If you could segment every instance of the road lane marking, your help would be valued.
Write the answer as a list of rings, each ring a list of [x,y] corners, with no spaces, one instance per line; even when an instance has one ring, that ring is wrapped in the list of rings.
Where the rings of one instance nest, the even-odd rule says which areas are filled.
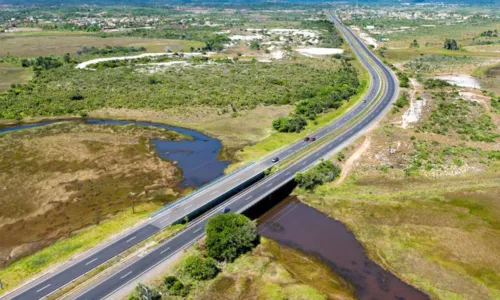
[[[98,259],[96,258],[94,258],[94,259],[86,263],[85,265],[88,265],[92,263]]]
[[[160,224],[162,224],[168,221],[169,219],[169,217],[167,217],[167,218],[161,221]]]
[[[291,172],[287,172],[286,174],[285,172],[285,176],[287,176],[291,174]]]
[[[195,233],[196,233],[203,229],[202,227],[201,227],[196,230],[192,232]]]
[[[252,196],[248,196],[245,200],[248,200],[252,198]]]
[[[216,190],[214,191],[209,194],[210,196],[215,194],[219,191]]]
[[[160,254],[162,254],[169,250],[171,248],[169,247],[160,252]]]
[[[52,285],[50,284],[47,285],[36,291],[36,293],[40,292],[45,289],[49,287],[50,286]]]
[[[126,241],[127,243],[135,239],[137,237],[135,236],[134,236],[130,238]]]
[[[121,277],[119,278],[122,279],[123,279],[128,276],[133,272],[131,271]]]
[[[267,187],[271,187],[272,185],[272,183],[271,183],[266,186]]]
[[[184,210],[185,210],[192,206],[194,204],[191,204],[185,207],[184,206]]]

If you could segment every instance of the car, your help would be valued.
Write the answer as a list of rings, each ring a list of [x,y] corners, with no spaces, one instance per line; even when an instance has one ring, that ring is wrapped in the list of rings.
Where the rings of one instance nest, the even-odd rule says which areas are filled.
[[[222,212],[223,213],[229,213],[230,212],[230,208],[227,207],[223,209]]]
[[[315,137],[311,137],[310,140],[311,141],[315,141],[317,139]]]
[[[310,137],[306,137],[305,136],[304,141],[306,141],[306,142],[310,140]]]
[[[279,157],[276,157],[272,159],[272,162],[275,163],[279,161]]]

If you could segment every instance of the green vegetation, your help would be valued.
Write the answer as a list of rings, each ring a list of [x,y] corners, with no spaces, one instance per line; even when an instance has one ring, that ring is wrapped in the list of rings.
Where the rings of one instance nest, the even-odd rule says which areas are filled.
[[[498,37],[498,30],[496,29],[492,30],[489,30],[485,31],[480,34],[481,37]]]
[[[171,275],[164,277],[164,281],[165,287],[169,294],[173,296],[179,296],[184,297],[188,295],[190,291],[191,287],[191,285],[185,285],[176,277],[172,275]]]
[[[446,81],[440,79],[434,78],[430,78],[425,81],[424,84],[425,89],[432,90],[430,89],[442,88],[451,86],[451,84]]]
[[[212,279],[216,277],[219,271],[216,260],[210,257],[204,259],[198,256],[189,256],[184,261],[184,271],[188,274],[193,278],[197,280],[207,280]]]
[[[417,40],[415,38],[410,45],[410,48],[419,48],[419,44]]]
[[[320,163],[308,170],[302,173],[297,173],[295,176],[295,180],[300,188],[311,191],[317,186],[334,180],[340,174],[341,170],[330,161],[322,160]]]
[[[259,237],[257,233],[255,224],[246,217],[240,214],[230,213],[226,214],[220,214],[210,219],[206,227],[206,232],[207,236],[206,241],[207,255],[219,261],[226,261],[231,262],[233,261],[242,254],[251,250],[259,241]]]
[[[302,131],[307,124],[307,122],[303,117],[299,116],[288,116],[286,117],[281,117],[273,121],[272,125],[274,129],[278,131],[279,132],[298,132]]]
[[[409,80],[408,76],[404,73],[398,70],[397,75],[399,82],[399,86],[404,88],[408,88],[409,86]]]
[[[428,54],[410,58],[404,63],[404,67],[412,71],[417,72],[425,72],[448,71],[451,69],[455,70],[460,67],[469,64],[473,64],[478,62],[481,60],[471,56],[461,55],[450,55]]]
[[[323,35],[320,39],[319,47],[337,48],[343,46],[343,39],[337,31],[330,21],[325,20],[321,20],[315,21],[308,20],[308,21],[301,21],[301,27],[304,28],[327,31],[328,33]]]
[[[6,91],[12,87],[12,84],[23,84],[28,82],[31,78],[33,74],[32,70],[26,68],[22,68],[15,65],[9,64],[0,64],[0,93]]]
[[[443,48],[449,50],[458,50],[460,49],[456,40],[452,39],[446,39],[444,42]]]
[[[76,52],[77,55],[84,55],[88,54],[97,56],[118,55],[124,55],[132,53],[135,53],[146,52],[146,48],[144,47],[126,46],[107,46],[103,48],[99,48],[95,47],[91,46],[93,47],[84,47]]]
[[[354,233],[372,259],[401,278],[437,299],[497,299],[500,295],[498,270],[500,263],[496,249],[500,240],[500,228],[498,223],[500,212],[497,200],[500,189],[497,172],[435,179],[421,179],[406,180],[364,176],[356,171],[356,177],[349,182],[340,185],[330,184],[316,188],[314,194],[305,194],[301,197],[307,203],[333,218],[340,220]]]
[[[0,294],[17,286],[27,279],[43,271],[57,263],[66,260],[77,253],[82,252],[95,246],[118,232],[136,224],[136,223],[149,217],[150,213],[159,209],[162,205],[151,203],[137,205],[133,214],[131,210],[124,211],[119,213],[111,220],[102,222],[98,225],[85,229],[73,236],[57,242],[50,246],[34,254],[18,260],[4,268],[0,270],[0,276],[4,288],[0,290]]]
[[[394,113],[399,112],[400,109],[408,105],[409,103],[409,101],[406,94],[403,94],[394,102],[392,112]]]
[[[332,95],[337,95],[341,98],[334,103],[342,104],[344,96],[352,94],[356,91],[357,84],[343,79],[347,77],[357,81],[356,74],[341,68],[336,68],[333,62],[318,64],[294,63],[277,63],[269,64],[245,62],[240,62],[232,64],[206,65],[201,68],[187,67],[180,69],[171,68],[155,75],[162,84],[148,84],[149,75],[130,68],[121,68],[99,71],[76,70],[72,65],[66,64],[61,67],[41,72],[29,84],[19,85],[0,97],[0,118],[17,119],[27,116],[46,116],[72,114],[103,108],[125,108],[162,110],[168,108],[183,106],[206,106],[217,107],[223,112],[253,108],[260,104],[272,105],[293,103],[303,99],[298,91],[307,88],[312,90],[319,100]],[[83,96],[82,100],[72,100],[72,95],[76,92]],[[310,102],[314,100],[304,100]]]
[[[500,135],[496,131],[497,127],[493,122],[491,116],[476,102],[464,100],[458,96],[458,92],[454,91],[448,92],[442,91],[440,92],[434,92],[433,95],[436,102],[436,107],[432,112],[427,121],[423,123],[419,126],[419,130],[425,132],[431,132],[443,135],[453,131],[461,136],[462,139],[474,141],[495,142]]]

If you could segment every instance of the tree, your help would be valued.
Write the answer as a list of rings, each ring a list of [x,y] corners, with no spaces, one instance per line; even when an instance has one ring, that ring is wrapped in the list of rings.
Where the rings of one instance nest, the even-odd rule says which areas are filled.
[[[260,45],[258,40],[254,40],[250,42],[250,49],[255,50],[260,50]]]
[[[210,219],[206,227],[206,232],[207,236],[206,241],[207,252],[209,256],[219,261],[225,261],[232,262],[240,255],[250,250],[258,243],[259,239],[255,224],[248,218],[240,214],[229,213],[227,214],[220,214]]]
[[[453,39],[446,39],[444,42],[444,48],[448,50],[459,50],[459,47],[457,41]]]
[[[419,48],[419,44],[417,40],[415,38],[411,44],[410,43],[410,48]]]
[[[307,125],[307,121],[302,117],[298,116],[289,116],[287,117],[281,117],[273,121],[272,124],[273,128],[279,132],[300,132]]]
[[[330,161],[321,161],[319,164],[310,169],[305,172],[296,174],[295,181],[297,182],[298,186],[306,190],[313,190],[318,185],[334,180],[341,172],[339,168]]]
[[[144,285],[140,284],[138,284],[138,286],[136,288],[136,293],[139,295],[136,298],[143,300],[160,300],[161,298],[161,294],[160,296],[159,292]]]
[[[191,256],[186,258],[184,262],[184,271],[188,274],[193,278],[197,280],[208,280],[216,277],[219,271],[217,266],[217,262],[212,258],[208,258],[204,259],[198,256]]]

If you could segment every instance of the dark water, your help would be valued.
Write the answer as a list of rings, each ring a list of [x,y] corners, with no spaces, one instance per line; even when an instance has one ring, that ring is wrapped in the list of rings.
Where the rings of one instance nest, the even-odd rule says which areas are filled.
[[[222,145],[220,141],[196,131],[184,128],[157,123],[135,121],[88,119],[86,120],[72,120],[76,122],[85,122],[89,124],[104,124],[123,125],[132,124],[162,128],[178,132],[192,137],[193,140],[172,141],[162,140],[153,140],[152,142],[158,155],[165,159],[178,162],[177,166],[182,169],[183,177],[180,187],[200,186],[215,179],[224,174],[224,169],[231,163],[228,161],[221,161],[217,159],[218,154],[222,147]],[[45,121],[36,123],[19,125],[0,128],[0,133],[29,128],[38,127],[61,121],[61,119],[56,121]]]
[[[399,299],[430,299],[426,295],[402,281],[373,262],[366,256],[363,248],[350,231],[340,222],[330,218],[294,198],[290,197],[279,204],[258,220],[258,228],[261,235],[271,238],[281,243],[295,248],[318,257],[333,269],[337,273],[353,284],[356,289],[356,298],[369,300],[376,299]]]

